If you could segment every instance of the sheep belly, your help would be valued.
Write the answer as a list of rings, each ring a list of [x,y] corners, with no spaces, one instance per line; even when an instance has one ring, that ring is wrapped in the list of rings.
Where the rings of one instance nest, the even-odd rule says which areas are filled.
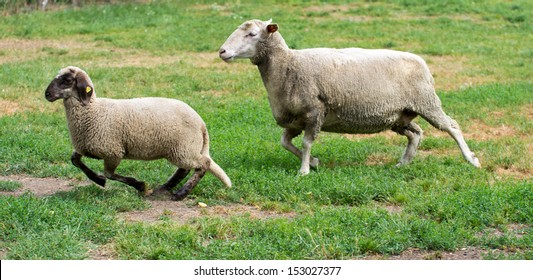
[[[335,111],[329,111],[321,128],[321,131],[340,133],[359,134],[377,133],[391,128],[401,121],[400,114],[396,113],[390,113],[386,115],[372,116],[371,115],[365,116],[358,115],[349,116],[345,116],[341,119]]]

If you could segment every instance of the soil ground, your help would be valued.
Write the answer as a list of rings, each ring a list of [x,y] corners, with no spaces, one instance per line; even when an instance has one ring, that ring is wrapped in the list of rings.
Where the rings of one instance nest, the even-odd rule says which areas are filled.
[[[282,213],[274,211],[266,211],[254,206],[237,204],[217,205],[207,205],[203,207],[191,200],[187,200],[178,202],[151,196],[146,198],[151,206],[145,210],[120,213],[117,217],[126,222],[135,222],[156,223],[169,220],[179,224],[185,224],[203,216],[227,218],[238,216],[245,216],[255,219],[282,218],[296,218],[296,212]],[[378,254],[371,254],[361,259],[365,260],[479,260],[488,254],[512,254],[517,252],[508,252],[501,250],[489,250],[473,247],[466,247],[455,251],[449,252],[426,250],[411,247],[398,255],[389,256]],[[17,175],[0,176],[0,181],[16,181],[21,183],[22,187],[14,191],[0,191],[0,195],[12,195],[17,196],[29,192],[40,197],[53,195],[58,192],[71,190],[76,186],[81,186],[89,184],[89,182],[54,178],[37,178],[22,174]],[[89,259],[100,260],[119,259],[113,248],[113,243],[97,247],[89,252]],[[507,228],[519,238],[528,227],[520,224],[510,224]],[[484,234],[499,236],[504,233],[498,229],[493,229]],[[4,249],[0,249],[0,260],[7,253]],[[399,212],[402,210],[394,208],[391,212]]]

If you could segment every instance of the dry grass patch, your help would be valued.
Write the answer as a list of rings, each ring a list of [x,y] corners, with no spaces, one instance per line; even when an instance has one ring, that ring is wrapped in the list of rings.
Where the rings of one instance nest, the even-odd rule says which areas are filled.
[[[113,243],[109,243],[102,245],[88,251],[88,259],[93,260],[111,260],[118,259],[118,255],[115,249],[115,244]]]
[[[364,164],[369,166],[374,165],[383,165],[396,162],[397,160],[398,159],[394,158],[392,154],[386,153],[375,153],[368,156]]]
[[[171,54],[161,55],[156,55],[149,52],[137,49],[130,49],[113,47],[100,42],[90,42],[89,39],[81,38],[73,40],[63,40],[59,41],[53,40],[34,39],[30,40],[26,39],[20,39],[6,38],[0,40],[0,64],[15,63],[23,62],[45,57],[52,55],[64,55],[84,57],[82,54],[88,54],[96,52],[106,53],[106,56],[89,56],[92,58],[83,60],[84,66],[103,67],[136,67],[151,68],[159,66],[184,62],[198,68],[225,68],[229,71],[234,70],[226,67],[224,62],[218,58],[217,52],[205,52],[201,53],[193,52],[182,52],[178,51]]]
[[[16,102],[7,100],[0,99],[0,117],[6,116],[10,116],[16,113],[17,113],[27,110],[22,105]]]
[[[62,41],[53,40],[35,39],[33,40],[23,39],[5,38],[0,40],[0,64],[14,63],[34,60],[46,55],[46,51],[56,50],[56,52],[62,53],[79,52],[81,49],[92,48],[94,44],[90,44],[75,40],[60,40]]]
[[[477,73],[481,72],[476,66],[472,64],[468,57],[462,56],[452,56],[448,55],[440,56],[431,56],[423,55],[435,80],[435,86],[436,90],[456,90],[479,85],[487,83],[494,82],[498,80],[495,75],[472,75],[472,73]]]

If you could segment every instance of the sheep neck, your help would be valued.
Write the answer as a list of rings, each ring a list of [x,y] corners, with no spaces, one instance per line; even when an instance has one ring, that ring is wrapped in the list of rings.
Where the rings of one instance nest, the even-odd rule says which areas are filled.
[[[284,80],[284,74],[280,72],[284,69],[283,65],[286,65],[291,59],[292,52],[279,32],[271,34],[265,41],[259,43],[257,55],[250,59],[254,65],[257,65],[266,88],[268,92],[273,92],[277,91],[273,87],[280,84],[280,80]]]
[[[258,43],[257,52],[255,56],[251,58],[251,62],[255,65],[257,65],[260,69],[268,66],[270,61],[277,58],[282,58],[289,54],[289,48],[281,35],[277,32],[272,34],[266,39]]]
[[[94,118],[88,116],[99,116],[94,110],[94,106],[95,98],[93,97],[90,102],[87,106],[83,106],[79,101],[74,98],[68,98],[64,100],[64,104],[66,115],[67,122],[71,138],[74,143],[80,143],[83,141],[80,139],[85,139],[90,136],[93,132],[91,128],[95,127],[94,121],[95,122]]]

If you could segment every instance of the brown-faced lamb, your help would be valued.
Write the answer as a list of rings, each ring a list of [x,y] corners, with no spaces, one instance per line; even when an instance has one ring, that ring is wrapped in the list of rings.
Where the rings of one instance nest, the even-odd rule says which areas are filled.
[[[268,98],[276,123],[285,129],[280,142],[283,147],[301,159],[300,174],[305,175],[309,173],[309,166],[317,167],[320,161],[311,155],[311,146],[320,131],[354,134],[361,133],[375,133],[390,129],[408,138],[407,147],[398,165],[408,164],[415,155],[422,136],[422,129],[412,120],[419,115],[435,127],[450,134],[457,143],[465,159],[476,167],[480,167],[479,161],[466,144],[458,124],[443,112],[440,101],[434,90],[434,80],[424,60],[418,56],[410,53],[390,50],[374,50],[355,48],[340,49],[320,48],[293,50],[288,47],[278,30],[278,25],[269,21],[251,20],[243,23],[229,36],[219,51],[220,58],[227,62],[237,58],[249,58],[253,64],[257,65],[268,94]],[[292,139],[301,133],[304,130],[302,151],[292,144]]]
[[[119,99],[97,98],[93,84],[87,73],[80,68],[71,66],[60,70],[46,89],[45,96],[48,101],[53,102],[58,99],[63,99],[70,136],[74,149],[71,159],[72,163],[81,170],[93,181],[101,186],[105,186],[106,179],[116,180],[131,186],[147,196],[150,192],[145,183],[134,178],[118,175],[115,171],[122,159],[148,160],[165,159],[179,168],[163,185],[159,186],[156,190],[165,193],[170,192],[194,168],[194,173],[181,188],[171,194],[172,200],[180,200],[186,197],[208,170],[230,188],[231,182],[225,173],[209,156],[209,137],[204,121],[190,106],[179,100],[164,98],[147,98]],[[104,160],[104,176],[97,174],[81,161],[82,156]]]

